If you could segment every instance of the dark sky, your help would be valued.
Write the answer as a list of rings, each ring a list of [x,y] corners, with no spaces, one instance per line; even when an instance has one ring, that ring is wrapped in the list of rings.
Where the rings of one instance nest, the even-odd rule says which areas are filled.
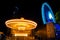
[[[2,31],[6,31],[6,27],[4,23],[5,23],[6,20],[14,18],[19,18],[24,17],[25,19],[29,19],[34,21],[38,23],[38,26],[44,24],[42,23],[41,12],[41,7],[42,3],[46,2],[49,3],[49,4],[51,7],[54,13],[54,14],[58,11],[60,10],[60,5],[59,7],[60,3],[60,0],[38,0],[32,1],[34,0],[30,0],[26,1],[28,0],[24,0],[18,1],[19,0],[15,1],[16,0],[12,1],[2,1],[1,5],[0,6],[1,6],[0,9],[1,7],[0,12],[1,10],[0,15],[0,30]]]

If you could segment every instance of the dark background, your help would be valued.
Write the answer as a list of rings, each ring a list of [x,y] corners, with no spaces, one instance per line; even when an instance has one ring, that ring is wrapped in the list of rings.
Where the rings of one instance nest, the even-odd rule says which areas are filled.
[[[12,1],[2,1],[0,4],[1,4],[0,7],[0,12],[1,10],[0,15],[0,31],[5,32],[3,33],[7,33],[8,30],[6,26],[5,25],[5,21],[11,19],[15,18],[19,18],[24,17],[26,19],[32,20],[36,22],[37,22],[38,26],[37,25],[37,30],[40,26],[41,29],[43,26],[43,24],[41,16],[41,5],[45,2],[47,2],[51,7],[55,15],[57,11],[60,11],[60,0],[25,0],[17,1],[19,0],[15,1],[16,0]]]

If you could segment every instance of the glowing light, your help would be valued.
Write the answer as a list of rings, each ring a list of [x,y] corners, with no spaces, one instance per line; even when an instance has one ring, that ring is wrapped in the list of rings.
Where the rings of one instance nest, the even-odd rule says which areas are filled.
[[[55,35],[54,24],[50,22],[50,24],[49,22],[46,26],[47,32],[47,37],[50,38],[55,38]]]
[[[51,13],[49,11],[49,18],[52,19],[53,17]]]
[[[28,35],[24,33],[25,34],[21,33],[20,34],[16,34],[13,36],[28,36]]]
[[[0,32],[0,34],[3,34],[3,32]]]
[[[12,19],[5,22],[6,26],[13,29],[19,29],[23,28],[23,31],[25,29],[26,30],[30,30],[36,28],[37,24],[37,23],[30,20],[27,20],[23,18],[19,19]]]
[[[11,34],[13,34],[15,36],[28,36],[31,32],[31,30],[36,28],[37,24],[36,22],[29,20],[27,20],[23,18],[19,19],[15,19],[7,20],[5,23],[7,27],[11,28]]]
[[[53,22],[56,23],[55,18],[54,18],[54,15],[52,10],[48,3],[45,2],[45,3],[42,4],[41,13],[42,13],[42,19],[44,24],[47,24],[49,21],[46,21],[46,20],[53,20],[51,22]],[[49,19],[49,18],[51,18]],[[52,17],[53,17],[53,18]],[[52,19],[51,19],[52,18]]]
[[[56,35],[58,35],[57,32]]]

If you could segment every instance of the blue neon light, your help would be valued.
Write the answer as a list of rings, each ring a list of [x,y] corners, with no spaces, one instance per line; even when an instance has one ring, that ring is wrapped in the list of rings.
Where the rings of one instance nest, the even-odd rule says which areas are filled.
[[[49,15],[48,13],[49,19],[53,19],[53,17],[50,11],[49,13],[48,11]]]
[[[56,23],[53,12],[50,6],[46,3],[46,2],[42,4],[41,13],[42,11],[42,19],[44,24],[46,24],[48,22],[52,22]]]

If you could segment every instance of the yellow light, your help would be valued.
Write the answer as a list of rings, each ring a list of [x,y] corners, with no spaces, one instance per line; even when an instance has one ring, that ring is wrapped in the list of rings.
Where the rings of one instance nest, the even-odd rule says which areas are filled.
[[[28,36],[28,34],[22,33],[18,34],[13,35],[15,36]]]
[[[25,27],[18,27],[18,30],[25,30]]]
[[[24,19],[25,18],[20,18],[22,19],[12,19],[5,22],[6,26],[12,29],[16,29],[20,30],[22,27],[23,29],[21,30],[24,30],[24,29],[27,30],[35,29],[37,25],[37,23],[33,21]]]
[[[11,33],[16,36],[28,36],[31,32],[31,30],[36,28],[37,24],[36,22],[29,20],[27,20],[23,18],[19,19],[15,19],[7,20],[5,23],[7,27],[11,28]]]

